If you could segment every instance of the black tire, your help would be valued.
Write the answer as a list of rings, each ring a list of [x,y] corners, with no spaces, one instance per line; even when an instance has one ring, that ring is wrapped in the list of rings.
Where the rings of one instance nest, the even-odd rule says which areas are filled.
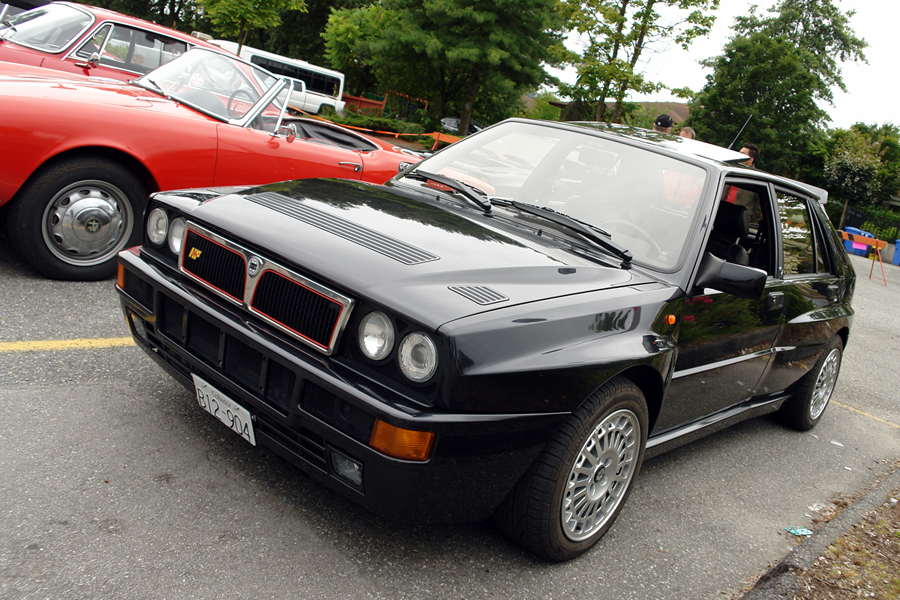
[[[51,279],[90,281],[110,278],[116,271],[116,255],[120,250],[140,242],[141,234],[140,220],[147,197],[146,190],[137,178],[122,165],[105,159],[88,157],[68,160],[54,164],[39,171],[17,194],[11,203],[8,218],[8,232],[14,248],[39,273]]]
[[[647,438],[648,416],[646,401],[640,389],[632,382],[623,378],[614,378],[596,391],[572,414],[494,514],[494,520],[504,533],[539,556],[551,561],[569,560],[589,550],[610,528],[627,500],[643,461]]]
[[[827,345],[812,369],[801,380],[792,396],[783,403],[778,413],[779,419],[785,424],[800,431],[806,431],[814,428],[823,415],[833,393],[839,374],[842,356],[843,346],[842,339],[836,336]]]

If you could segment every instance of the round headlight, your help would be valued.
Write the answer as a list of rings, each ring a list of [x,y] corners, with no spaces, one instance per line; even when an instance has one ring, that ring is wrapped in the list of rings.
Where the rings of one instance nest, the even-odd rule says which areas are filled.
[[[364,355],[373,360],[381,360],[388,356],[393,347],[394,339],[394,330],[391,322],[386,315],[380,312],[372,312],[364,317],[359,328],[359,346]]]
[[[408,335],[401,342],[399,348],[399,361],[401,372],[413,382],[424,382],[433,376],[437,367],[437,352],[434,342],[424,333],[416,332]]]
[[[176,255],[179,255],[182,247],[186,225],[184,218],[178,217],[172,221],[169,232],[168,239],[168,245],[171,252]]]
[[[155,245],[160,245],[164,243],[168,232],[168,215],[162,208],[154,208],[149,214],[146,227],[148,239]]]

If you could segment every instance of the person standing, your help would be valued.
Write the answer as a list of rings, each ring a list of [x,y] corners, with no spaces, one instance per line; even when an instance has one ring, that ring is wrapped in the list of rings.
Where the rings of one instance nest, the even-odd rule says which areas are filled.
[[[748,156],[749,159],[740,163],[752,168],[756,168],[756,164],[760,153],[759,149],[753,142],[746,142],[739,152]]]
[[[653,130],[658,132],[669,133],[674,123],[671,117],[667,114],[661,114],[655,121],[653,126]]]

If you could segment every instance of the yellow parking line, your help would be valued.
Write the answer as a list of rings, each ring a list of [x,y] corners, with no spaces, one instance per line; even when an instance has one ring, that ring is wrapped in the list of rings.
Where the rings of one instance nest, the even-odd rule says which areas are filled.
[[[0,353],[7,352],[45,351],[104,348],[122,346],[131,346],[135,344],[131,337],[118,337],[116,338],[80,339],[37,341],[12,342],[0,343]]]
[[[900,429],[900,425],[879,418],[857,409],[840,403],[833,400],[830,402],[843,408],[859,414],[874,420],[881,423],[888,425],[895,428]]]

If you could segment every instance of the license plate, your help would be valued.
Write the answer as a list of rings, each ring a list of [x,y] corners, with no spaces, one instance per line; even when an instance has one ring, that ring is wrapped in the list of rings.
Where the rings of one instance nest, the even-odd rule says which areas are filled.
[[[199,406],[215,417],[227,427],[255,446],[256,442],[250,413],[217,389],[195,374],[192,374]]]

